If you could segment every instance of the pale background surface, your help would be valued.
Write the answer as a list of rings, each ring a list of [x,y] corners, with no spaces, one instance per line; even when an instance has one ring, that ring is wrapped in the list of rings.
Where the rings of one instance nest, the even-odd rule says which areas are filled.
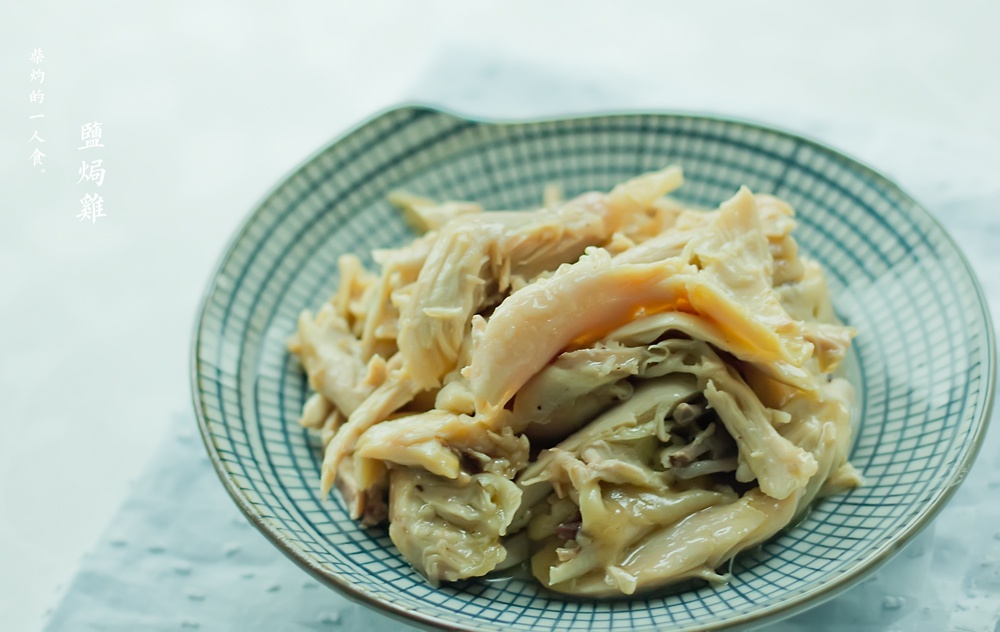
[[[553,2],[332,2],[310,7],[181,0],[152,7],[126,3],[25,3],[4,6],[0,20],[0,215],[0,625],[4,630],[35,630],[125,497],[175,414],[189,411],[187,350],[196,304],[224,244],[249,208],[287,171],[343,129],[394,103],[416,97],[503,118],[619,107],[702,110],[753,118],[828,139],[897,179],[937,214],[956,237],[973,239],[969,255],[988,292],[994,314],[1000,314],[1000,257],[985,235],[1000,236],[998,185],[1000,126],[999,44],[1000,4],[993,2],[839,2],[823,8],[792,2],[615,3]],[[105,149],[86,158],[104,158],[106,217],[93,224],[76,221],[81,196],[95,187],[77,183],[81,123],[102,121]],[[45,102],[28,104],[29,53],[37,46],[45,53]],[[478,92],[498,77],[519,85],[519,94],[491,101]],[[45,138],[46,174],[30,166],[33,131]],[[947,169],[972,155],[982,169]],[[948,176],[942,180],[924,177],[937,162]]]

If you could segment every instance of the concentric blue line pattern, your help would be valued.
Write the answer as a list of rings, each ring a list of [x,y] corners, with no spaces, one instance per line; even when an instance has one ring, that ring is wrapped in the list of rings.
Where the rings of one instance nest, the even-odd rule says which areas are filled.
[[[887,180],[836,152],[792,135],[740,122],[685,115],[620,115],[512,124],[474,122],[429,109],[407,107],[380,115],[320,152],[286,179],[258,208],[232,244],[208,290],[197,327],[193,358],[195,403],[207,448],[230,493],[251,520],[292,559],[331,585],[419,623],[473,630],[705,630],[784,615],[844,588],[883,560],[929,518],[971,463],[991,406],[994,377],[993,335],[981,291],[959,251],[932,218]],[[797,238],[803,251],[823,264],[838,313],[859,331],[848,376],[858,389],[858,427],[851,459],[867,479],[864,488],[820,502],[802,522],[734,561],[732,582],[719,588],[695,583],[688,589],[613,601],[567,600],[520,579],[471,582],[462,586],[431,587],[397,554],[384,529],[366,529],[349,519],[339,498],[319,499],[319,442],[295,423],[308,390],[300,366],[284,349],[301,309],[315,309],[336,290],[336,258],[351,251],[371,266],[370,250],[406,242],[412,235],[385,197],[400,188],[439,199],[475,200],[492,209],[537,206],[546,183],[560,182],[568,194],[611,187],[626,178],[673,163],[683,165],[687,182],[677,196],[694,205],[714,207],[743,185],[784,198],[798,211]]]

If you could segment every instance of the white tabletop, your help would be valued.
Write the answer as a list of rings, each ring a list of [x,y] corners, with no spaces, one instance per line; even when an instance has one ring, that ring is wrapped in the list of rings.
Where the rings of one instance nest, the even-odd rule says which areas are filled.
[[[613,107],[706,110],[753,118],[818,135],[836,127],[838,146],[896,177],[954,231],[962,231],[934,203],[940,186],[912,177],[911,162],[941,160],[935,141],[995,159],[1000,132],[1000,47],[995,30],[1000,21],[1000,4],[991,2],[839,2],[820,7],[789,1],[737,3],[463,1],[276,4],[267,9],[234,2],[177,0],[169,3],[7,3],[0,23],[0,163],[3,167],[0,242],[0,616],[2,629],[34,631],[129,489],[174,414],[189,409],[187,350],[197,301],[223,246],[242,217],[282,175],[338,132],[387,106],[413,97],[459,106],[475,103],[476,114],[508,118],[548,113],[531,99],[489,102],[472,93],[500,72],[527,94],[557,91],[560,111],[606,110]],[[986,245],[970,256],[988,291],[994,315],[1000,313],[1000,285],[990,281],[1000,269],[1000,256]],[[932,140],[906,155],[871,140],[872,129]],[[101,194],[106,218],[78,222],[83,195]],[[81,124],[101,122],[103,147],[81,150]],[[946,183],[974,195],[996,184],[976,175]],[[101,159],[106,181],[78,181],[81,162]],[[28,82],[33,68],[45,71],[44,83]],[[35,147],[45,154],[42,165],[31,165]],[[45,55],[37,64],[29,58],[36,47]],[[36,88],[44,93],[41,103],[28,97]]]

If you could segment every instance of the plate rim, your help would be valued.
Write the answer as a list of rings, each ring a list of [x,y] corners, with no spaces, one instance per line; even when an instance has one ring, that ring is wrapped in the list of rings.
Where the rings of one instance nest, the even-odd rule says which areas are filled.
[[[823,585],[766,608],[747,613],[725,622],[716,622],[697,628],[703,630],[746,629],[786,618],[817,606],[842,593],[887,562],[935,519],[963,482],[981,450],[990,421],[995,397],[997,352],[993,320],[982,284],[964,252],[938,218],[893,180],[858,158],[810,136],[738,116],[673,109],[615,109],[573,114],[524,118],[485,117],[462,114],[443,106],[417,101],[406,101],[383,109],[351,126],[315,150],[289,170],[252,205],[226,243],[213,268],[198,304],[189,351],[189,372],[192,401],[201,437],[214,470],[231,498],[249,521],[287,557],[315,578],[352,600],[401,621],[427,629],[460,632],[479,632],[482,628],[442,620],[433,615],[381,600],[302,556],[277,529],[271,527],[243,494],[227,471],[213,443],[199,388],[199,348],[210,301],[216,291],[223,271],[259,213],[297,173],[344,140],[387,116],[409,110],[427,112],[474,124],[504,127],[610,118],[628,118],[649,116],[709,121],[753,129],[782,137],[819,150],[870,177],[880,189],[893,191],[921,219],[930,223],[957,256],[972,283],[985,325],[987,358],[984,374],[984,406],[962,457],[947,483],[915,519],[894,537],[880,546],[869,559]]]

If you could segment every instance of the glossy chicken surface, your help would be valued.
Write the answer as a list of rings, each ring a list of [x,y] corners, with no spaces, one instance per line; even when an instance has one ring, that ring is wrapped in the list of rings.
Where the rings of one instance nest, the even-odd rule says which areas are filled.
[[[692,578],[727,581],[720,569],[735,555],[779,533],[820,496],[848,491],[862,481],[847,459],[851,436],[852,387],[838,373],[855,332],[837,321],[820,266],[799,256],[793,210],[779,199],[742,188],[713,211],[691,209],[666,196],[683,184],[680,168],[672,167],[624,182],[607,193],[592,192],[564,201],[550,187],[542,209],[489,211],[472,202],[437,203],[408,193],[391,196],[420,235],[404,247],[374,252],[380,271],[366,271],[354,255],[341,256],[338,292],[327,303],[302,315],[288,349],[298,357],[312,389],[299,422],[320,433],[325,446],[320,485],[325,496],[335,486],[353,518],[370,525],[388,522],[389,536],[406,560],[433,584],[462,580],[521,565],[552,591],[595,597],[632,594]]]

